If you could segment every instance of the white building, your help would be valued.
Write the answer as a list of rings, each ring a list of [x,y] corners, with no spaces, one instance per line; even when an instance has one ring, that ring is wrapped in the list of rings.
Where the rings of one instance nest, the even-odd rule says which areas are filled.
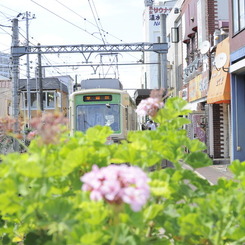
[[[175,4],[176,0],[172,0],[174,1],[170,1],[156,2],[151,4],[153,5],[147,4],[144,13],[144,31],[145,35],[144,39],[145,42],[156,43],[162,42],[161,23],[160,19],[162,14],[168,15]],[[160,66],[161,57],[158,53],[150,52],[145,54],[144,61],[146,64],[144,67],[143,71],[145,75],[144,88],[152,89],[156,89],[161,87],[161,64]],[[169,37],[167,37],[167,41],[169,42]]]
[[[11,55],[0,52],[0,75],[8,79],[9,77],[10,79],[10,56]]]

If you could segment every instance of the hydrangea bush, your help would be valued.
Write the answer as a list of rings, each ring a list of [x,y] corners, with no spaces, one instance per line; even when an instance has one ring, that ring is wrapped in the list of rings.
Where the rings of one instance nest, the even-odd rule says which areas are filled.
[[[159,98],[159,92],[155,90],[146,104],[152,104],[154,108],[139,106],[139,110],[147,112],[159,126],[156,131],[141,131],[129,132],[128,139],[118,144],[106,145],[106,138],[112,133],[110,128],[98,126],[88,129],[86,133],[76,132],[72,137],[66,129],[66,119],[58,114],[45,114],[31,122],[34,131],[29,134],[32,139],[27,151],[21,154],[17,152],[1,156],[0,171],[0,235],[2,244],[51,245],[112,245],[119,244],[132,245],[167,244],[185,245],[194,244],[214,245],[229,244],[236,245],[245,243],[245,224],[244,220],[245,210],[245,162],[234,161],[230,168],[234,175],[234,180],[220,179],[216,185],[212,185],[206,180],[201,178],[195,174],[194,169],[212,164],[211,160],[204,151],[206,148],[204,144],[196,139],[192,140],[188,138],[183,126],[189,123],[186,117],[190,111],[185,109],[186,102],[179,98],[169,98],[164,105]],[[170,161],[174,167],[161,168],[163,159]],[[189,165],[189,169],[183,168],[183,164]],[[154,171],[148,171],[155,165]],[[58,126],[61,122],[62,128]]]

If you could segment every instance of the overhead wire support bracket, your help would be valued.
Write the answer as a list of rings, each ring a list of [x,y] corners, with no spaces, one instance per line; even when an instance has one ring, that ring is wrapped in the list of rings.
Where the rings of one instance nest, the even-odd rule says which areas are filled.
[[[167,53],[168,49],[168,43],[128,43],[124,44],[92,44],[70,45],[58,45],[36,46],[11,46],[12,52],[12,56],[19,57],[28,54],[39,54],[66,53],[88,53],[93,54],[91,53],[112,52],[145,52],[150,51],[160,53]]]

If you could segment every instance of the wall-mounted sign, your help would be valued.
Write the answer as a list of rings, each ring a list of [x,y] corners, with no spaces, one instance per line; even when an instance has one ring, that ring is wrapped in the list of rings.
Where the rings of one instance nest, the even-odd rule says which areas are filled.
[[[183,89],[179,91],[179,97],[180,97],[185,100],[188,101],[188,87],[184,88]]]
[[[194,101],[207,96],[208,86],[208,82],[209,82],[208,78],[207,73],[204,73],[197,76],[189,82],[189,102]]]
[[[163,7],[159,6],[150,6],[149,9],[149,19],[150,21],[154,21],[154,25],[160,25],[160,15],[163,14],[169,14],[171,12],[172,8],[161,6]]]
[[[227,38],[218,44],[217,43],[216,54],[216,63],[212,70],[212,74],[209,85],[207,97],[207,102],[208,104],[221,103],[230,103],[230,74],[224,69],[220,67],[223,67],[228,68],[230,63],[230,59],[229,38]],[[217,58],[218,55],[218,59]],[[218,60],[218,64],[217,63]]]

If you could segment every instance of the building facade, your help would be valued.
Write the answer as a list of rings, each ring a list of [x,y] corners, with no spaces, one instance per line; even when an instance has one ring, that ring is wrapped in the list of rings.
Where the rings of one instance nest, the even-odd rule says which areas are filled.
[[[229,34],[230,42],[230,62],[231,84],[231,125],[232,145],[231,156],[232,160],[238,159],[244,162],[245,158],[245,129],[244,125],[245,115],[244,109],[245,101],[245,41],[245,2],[242,0],[229,0],[230,18],[230,30]]]
[[[166,30],[165,23],[163,27],[162,24],[161,17],[163,14],[166,18],[173,8],[173,7],[176,2],[176,0],[172,1],[153,1],[149,4],[147,4],[144,12],[143,17],[144,40],[145,42],[156,43],[165,42],[169,42],[169,36],[164,37],[163,30]],[[154,52],[146,52],[143,58],[145,65],[142,72],[144,73],[144,79],[142,87],[148,89],[156,89],[161,88],[163,83],[162,74],[162,55]],[[162,39],[165,37],[166,41]],[[169,76],[168,78],[165,80],[169,80]],[[168,63],[165,64],[168,65]]]
[[[6,79],[10,79],[10,55],[5,53],[0,52],[0,76],[2,76],[6,78]]]
[[[6,80],[6,79],[2,77],[2,79],[0,76],[0,95],[1,93],[0,100],[0,117],[2,118],[7,116],[11,116],[11,112],[12,108],[11,106],[12,98],[12,83],[10,79]]]
[[[191,122],[187,128],[190,139],[197,138],[207,145],[207,152],[214,161],[218,162],[229,161],[231,153],[231,106],[229,66],[229,46],[230,38],[228,38],[229,24],[229,15],[228,0],[176,0],[178,1],[151,2],[146,6],[144,17],[145,41],[153,43],[162,42],[168,42],[168,51],[166,64],[161,61],[162,57],[155,53],[145,54],[144,60],[148,65],[145,66],[144,74],[145,79],[143,88],[153,89],[162,87],[162,70],[167,69],[166,78],[167,82],[166,87],[170,96],[179,96],[188,101],[188,108],[192,110],[189,116]],[[166,23],[162,22],[161,15],[166,15]],[[221,59],[226,57],[225,62]]]
[[[38,88],[38,81],[35,79],[30,79],[30,103],[31,117],[35,117],[39,113],[41,109],[40,103],[43,103],[43,112],[51,112],[58,111],[62,112],[66,116],[68,116],[69,102],[69,95],[68,86],[61,81],[59,77],[47,77],[42,79],[42,92],[41,94]],[[23,121],[28,121],[28,114],[27,91],[27,79],[19,79],[20,93],[20,116]],[[42,94],[42,100],[40,100],[40,95]]]

